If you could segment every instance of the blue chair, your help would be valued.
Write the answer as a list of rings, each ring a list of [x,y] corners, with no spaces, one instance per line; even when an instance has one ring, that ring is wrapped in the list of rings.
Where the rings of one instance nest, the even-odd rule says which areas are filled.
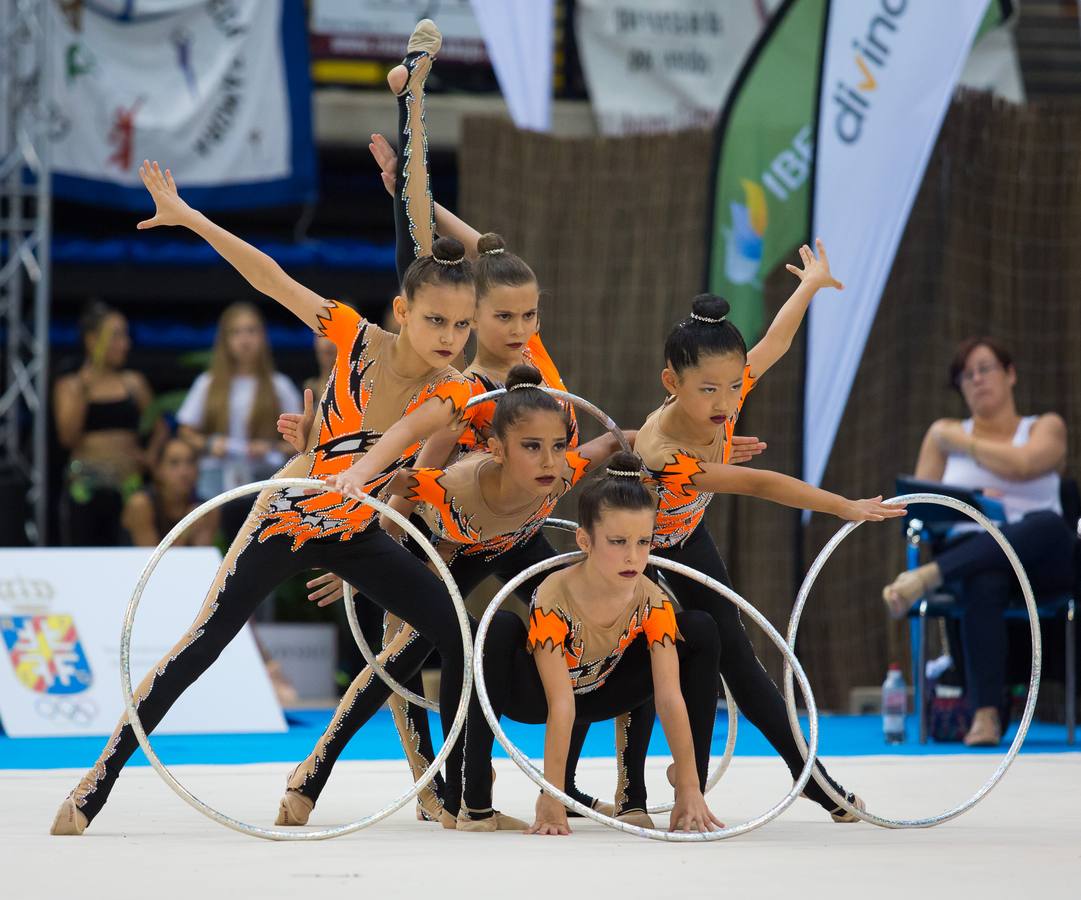
[[[1075,547],[1075,586],[1072,594],[1036,596],[1038,614],[1041,621],[1065,618],[1065,720],[1068,745],[1075,742],[1076,718],[1076,614],[1081,591],[1081,536]],[[919,723],[919,740],[922,745],[927,741],[927,715],[925,690],[927,620],[933,617],[958,619],[962,612],[949,595],[933,594],[918,599],[909,610],[910,640],[916,710]],[[920,518],[909,514],[904,520],[907,568],[914,569],[920,565],[920,547],[922,543],[944,535],[952,524],[968,517],[944,507],[932,507],[933,514]],[[1075,481],[1063,477],[1061,491],[1064,516],[1072,528],[1076,528],[1081,512],[1081,494]],[[1004,612],[1007,619],[1028,621],[1028,609],[1011,607]],[[985,509],[990,518],[991,510]]]

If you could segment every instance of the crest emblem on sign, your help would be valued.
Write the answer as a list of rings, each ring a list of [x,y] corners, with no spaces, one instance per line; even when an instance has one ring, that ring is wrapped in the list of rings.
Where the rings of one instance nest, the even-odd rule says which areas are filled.
[[[92,674],[71,615],[17,615],[0,617],[0,627],[8,654],[18,679],[27,689],[44,694],[74,694],[86,690],[92,684]]]

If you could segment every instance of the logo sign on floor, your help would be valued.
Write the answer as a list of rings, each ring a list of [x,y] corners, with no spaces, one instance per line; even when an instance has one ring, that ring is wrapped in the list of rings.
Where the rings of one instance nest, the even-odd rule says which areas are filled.
[[[124,614],[135,584],[152,551],[142,548],[60,548],[54,549],[0,549],[0,720],[9,737],[104,735],[111,734],[123,709],[120,675],[119,646]],[[214,664],[175,704],[156,731],[170,733],[281,732],[287,727],[249,627],[245,627]],[[136,688],[148,670],[169,654],[195,618],[221,561],[214,548],[177,548],[169,551],[158,565],[141,599],[133,636],[131,660],[132,683]]]

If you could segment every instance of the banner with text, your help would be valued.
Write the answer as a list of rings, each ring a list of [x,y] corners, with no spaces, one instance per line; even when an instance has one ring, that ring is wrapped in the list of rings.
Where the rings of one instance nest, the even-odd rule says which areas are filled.
[[[803,478],[813,484],[820,484],[895,254],[947,109],[978,30],[1000,15],[999,4],[981,0],[955,0],[949,4],[928,0],[831,0],[825,39],[819,118],[815,143],[813,233],[825,240],[833,270],[847,286],[843,294],[817,299],[810,309],[805,395]]]
[[[102,0],[93,4],[48,3],[52,36],[47,64],[52,95],[51,133],[55,191],[58,197],[141,210],[150,206],[136,169],[145,157],[169,165],[186,199],[199,209],[214,209],[299,203],[314,198],[315,160],[311,119],[311,93],[303,0]]]
[[[482,64],[489,62],[485,43],[470,0],[445,0],[435,5],[428,0],[311,0],[311,54],[317,60],[376,60],[395,63],[401,60],[408,40],[417,22],[425,16],[434,18],[444,39],[439,58],[441,63]]]
[[[146,548],[67,548],[59,549],[0,549],[0,722],[9,737],[110,735],[123,711],[119,650],[123,618],[133,589],[152,551]],[[283,732],[286,724],[250,629],[246,625],[213,665],[180,698],[155,731],[167,733]],[[162,558],[141,599],[133,632],[131,667],[133,689],[190,627],[220,564],[220,554],[213,548],[173,548]]]
[[[714,199],[708,233],[708,290],[726,296],[732,307],[731,318],[750,344],[760,335],[763,323],[762,280],[806,238],[808,228],[814,115],[817,98],[822,36],[828,0],[785,0],[750,53],[730,93],[718,125],[713,180]]]
[[[577,0],[575,27],[580,59],[595,116],[602,133],[610,135],[677,130],[683,128],[713,126],[730,87],[755,40],[767,23],[770,11],[779,0],[736,0],[720,5],[713,0]]]

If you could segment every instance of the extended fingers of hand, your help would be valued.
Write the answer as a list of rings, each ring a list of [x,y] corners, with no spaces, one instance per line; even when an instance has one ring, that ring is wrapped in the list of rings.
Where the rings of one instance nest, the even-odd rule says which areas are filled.
[[[327,572],[306,582],[306,587],[310,589],[322,586],[333,582],[339,578],[333,572]]]

